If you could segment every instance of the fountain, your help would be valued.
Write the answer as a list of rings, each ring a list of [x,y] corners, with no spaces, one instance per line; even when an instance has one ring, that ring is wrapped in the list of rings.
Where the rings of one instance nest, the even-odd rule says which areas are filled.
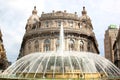
[[[108,60],[101,56],[93,53],[87,52],[68,51],[64,51],[64,33],[63,26],[61,26],[60,29],[60,46],[58,50],[59,51],[51,51],[43,53],[38,52],[27,55],[18,60],[3,72],[0,76],[0,80],[54,80],[52,79],[59,80],[71,80],[75,79],[76,80],[109,80],[119,80],[120,78],[120,70],[113,64]]]

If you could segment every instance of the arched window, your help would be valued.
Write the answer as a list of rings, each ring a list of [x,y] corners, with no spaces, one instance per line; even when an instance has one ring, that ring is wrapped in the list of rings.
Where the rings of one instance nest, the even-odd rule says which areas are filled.
[[[82,24],[80,23],[78,23],[79,28],[82,28]]]
[[[45,27],[49,27],[49,22],[47,20],[45,23]]]
[[[81,39],[80,44],[80,51],[84,51],[84,43]]]
[[[90,42],[88,42],[87,49],[88,47],[88,52],[90,52],[91,51],[90,46]]]
[[[32,29],[36,29],[37,27],[37,21],[38,23],[37,19],[34,18],[33,23]]]
[[[58,27],[61,27],[61,21],[58,21]]]
[[[44,51],[50,51],[50,40],[48,39],[47,38],[44,42]]]
[[[70,39],[69,44],[69,51],[75,50],[74,49],[74,45],[75,47],[74,40],[72,39]]]
[[[31,50],[31,42],[28,42],[28,53],[29,53],[33,52]]]
[[[59,39],[57,39],[56,42],[56,52],[58,50],[59,46]]]
[[[34,25],[35,24],[38,22],[36,18],[34,18],[33,21]]]
[[[39,22],[39,28],[41,28],[41,22]]]
[[[32,29],[36,29],[37,28],[37,24],[35,24],[37,23],[33,24]]]
[[[34,44],[34,48],[35,52],[38,52],[39,50],[39,43],[37,39]]]

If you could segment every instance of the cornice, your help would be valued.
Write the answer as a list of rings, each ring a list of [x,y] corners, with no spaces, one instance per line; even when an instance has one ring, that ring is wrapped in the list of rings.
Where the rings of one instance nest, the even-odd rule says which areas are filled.
[[[52,13],[41,14],[40,20],[42,21],[43,20],[58,19],[65,19],[72,20],[70,19],[75,20],[79,20],[79,19],[78,15],[70,13],[67,13],[59,11],[60,12]]]

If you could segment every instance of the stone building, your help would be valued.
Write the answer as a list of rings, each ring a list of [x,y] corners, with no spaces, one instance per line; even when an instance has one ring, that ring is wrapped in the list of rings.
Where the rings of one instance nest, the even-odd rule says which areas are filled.
[[[98,45],[97,41],[95,37],[95,35],[93,31],[93,28],[90,17],[87,15],[87,11],[86,11],[84,6],[83,8],[82,15],[83,16],[79,17],[76,12],[74,14],[70,13],[67,13],[67,11],[54,11],[54,9],[52,13],[44,13],[43,11],[40,17],[37,15],[37,11],[35,6],[33,12],[32,10],[32,15],[30,16],[28,20],[25,28],[26,30],[21,46],[20,52],[18,58],[22,58],[21,57],[34,52],[42,52],[53,51],[57,51],[59,44],[59,38],[60,26],[63,25],[64,31],[65,50],[68,51],[82,51],[93,52],[99,54]]]
[[[9,65],[8,62],[6,55],[6,51],[5,51],[3,43],[1,29],[0,32],[0,72],[6,69],[8,66]]]
[[[120,70],[120,27],[118,33],[118,34],[115,42],[113,46],[114,54],[114,63]]]
[[[116,39],[116,38],[118,31],[118,27],[117,29],[116,25],[110,25],[106,31],[105,30],[105,35],[103,36],[105,36],[104,40],[104,44],[105,58],[106,58],[112,62],[114,63],[114,56],[113,45]]]

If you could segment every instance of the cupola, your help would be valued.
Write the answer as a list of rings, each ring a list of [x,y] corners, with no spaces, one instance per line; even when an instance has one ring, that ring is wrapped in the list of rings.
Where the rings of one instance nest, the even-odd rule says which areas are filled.
[[[26,29],[28,30],[33,28],[33,26],[35,26],[39,24],[39,16],[37,14],[36,6],[34,6],[34,11],[33,9],[32,14],[29,18],[27,22]]]

